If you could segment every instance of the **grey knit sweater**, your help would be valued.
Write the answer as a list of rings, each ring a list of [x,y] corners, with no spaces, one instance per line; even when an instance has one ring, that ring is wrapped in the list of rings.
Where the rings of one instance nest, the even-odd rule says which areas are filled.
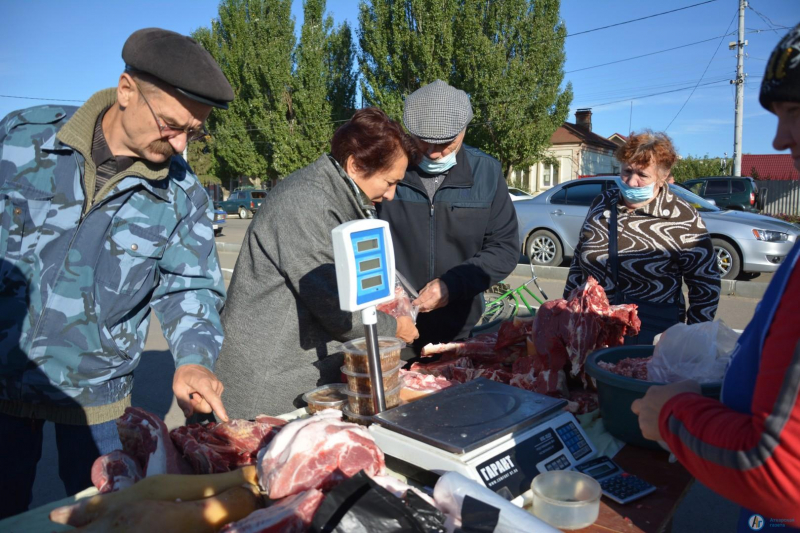
[[[341,342],[365,336],[360,314],[340,311],[331,237],[332,229],[347,221],[365,218],[358,197],[325,154],[316,161],[287,177],[272,190],[250,224],[237,261],[222,316],[225,338],[215,371],[225,387],[222,399],[230,418],[252,419],[259,414],[277,415],[300,407],[303,393],[320,385],[340,381]],[[378,312],[378,331],[380,335],[395,336],[396,319]]]

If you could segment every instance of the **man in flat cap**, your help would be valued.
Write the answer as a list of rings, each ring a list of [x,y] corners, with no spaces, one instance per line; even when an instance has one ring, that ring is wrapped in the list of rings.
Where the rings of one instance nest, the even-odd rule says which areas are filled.
[[[227,416],[220,400],[223,387],[212,371],[223,337],[219,316],[226,295],[213,236],[209,197],[180,154],[189,142],[203,137],[204,123],[213,107],[226,108],[234,93],[215,60],[193,39],[161,29],[143,29],[129,36],[121,54],[127,66],[115,87],[95,93],[81,108],[47,105],[12,112],[0,122],[0,438],[0,454],[5,460],[0,472],[0,519],[28,509],[46,420],[54,423],[59,456],[59,473],[70,495],[91,486],[92,463],[101,455],[121,447],[115,421],[130,407],[134,373],[144,347],[153,309],[175,358],[174,393],[185,414],[213,411],[224,420]]]
[[[474,115],[467,93],[438,80],[417,90],[406,98],[403,119],[407,130],[421,142],[425,155],[419,165],[408,170],[397,188],[394,201],[377,205],[379,217],[391,225],[397,268],[420,293],[414,304],[421,306],[417,324],[420,335],[414,346],[418,352],[426,343],[438,343],[467,338],[483,312],[483,292],[506,277],[516,266],[519,253],[516,215],[499,162],[481,151],[463,144],[467,126]]]

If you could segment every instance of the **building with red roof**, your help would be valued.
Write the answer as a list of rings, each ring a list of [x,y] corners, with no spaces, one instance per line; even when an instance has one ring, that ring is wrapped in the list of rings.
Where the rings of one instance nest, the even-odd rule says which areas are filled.
[[[793,159],[790,154],[771,154],[767,155],[747,154],[743,154],[741,167],[742,175],[746,176],[750,176],[758,180],[800,180],[800,173],[795,169]]]

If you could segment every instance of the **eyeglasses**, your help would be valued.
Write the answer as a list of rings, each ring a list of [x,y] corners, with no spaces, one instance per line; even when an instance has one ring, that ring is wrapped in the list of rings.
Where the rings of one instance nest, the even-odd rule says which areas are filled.
[[[199,129],[193,128],[183,128],[163,123],[155,112],[138,84],[139,83],[134,82],[142,98],[151,112],[158,125],[162,137],[172,138],[182,134],[186,134],[187,140],[187,144],[193,142],[203,139],[209,134],[204,124]]]

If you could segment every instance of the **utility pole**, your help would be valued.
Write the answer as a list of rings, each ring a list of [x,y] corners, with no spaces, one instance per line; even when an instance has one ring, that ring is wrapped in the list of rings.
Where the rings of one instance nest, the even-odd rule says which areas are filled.
[[[736,84],[735,115],[734,149],[733,160],[733,176],[741,176],[742,146],[743,110],[744,92],[744,82],[745,78],[744,69],[744,46],[748,43],[744,39],[745,29],[745,25],[744,21],[747,4],[747,0],[739,0],[739,21],[737,42],[729,44],[729,50],[735,46],[737,50],[737,68],[736,79],[730,82]]]

